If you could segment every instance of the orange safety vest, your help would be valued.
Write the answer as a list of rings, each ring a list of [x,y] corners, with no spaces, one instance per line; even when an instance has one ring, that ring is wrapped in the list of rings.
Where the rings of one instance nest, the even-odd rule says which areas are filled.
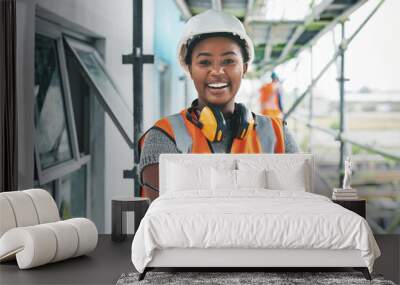
[[[276,84],[274,82],[270,82],[261,87],[259,91],[260,91],[260,98],[261,114],[266,116],[282,118],[282,112],[279,107],[279,101],[277,89],[278,88]]]
[[[233,138],[232,146],[229,153],[284,153],[285,149],[283,129],[283,121],[276,117],[269,117],[253,114],[255,118],[255,128],[248,130],[246,137],[243,139]],[[179,113],[165,117],[157,121],[154,126],[144,133],[139,140],[138,147],[138,151],[139,157],[144,144],[145,138],[149,130],[156,128],[162,131],[174,141],[178,149],[182,153],[211,153],[213,152],[208,141],[200,129],[187,119],[186,115],[187,109],[184,109]]]
[[[256,124],[254,129],[249,130],[247,136],[243,139],[234,138],[230,152],[231,153],[285,153],[283,127],[283,123],[281,119],[274,117],[268,117],[255,115],[255,120]],[[178,113],[158,120],[152,128],[160,129],[175,142],[179,150],[183,153],[212,153],[209,143],[200,129],[187,119],[186,114],[187,108]],[[139,140],[139,155],[142,148],[147,131]]]

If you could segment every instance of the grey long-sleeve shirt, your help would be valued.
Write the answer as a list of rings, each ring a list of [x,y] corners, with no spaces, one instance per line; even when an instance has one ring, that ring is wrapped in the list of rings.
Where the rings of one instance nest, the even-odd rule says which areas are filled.
[[[180,153],[173,141],[166,134],[161,131],[157,129],[151,129],[146,136],[141,154],[138,172],[141,176],[142,169],[148,165],[152,164],[159,163],[159,155],[162,153]],[[230,126],[231,122],[227,119],[227,130],[224,134],[222,141],[210,143],[214,153],[226,153],[232,139],[232,134]],[[289,130],[284,126],[285,153],[295,153],[299,151],[298,146]]]

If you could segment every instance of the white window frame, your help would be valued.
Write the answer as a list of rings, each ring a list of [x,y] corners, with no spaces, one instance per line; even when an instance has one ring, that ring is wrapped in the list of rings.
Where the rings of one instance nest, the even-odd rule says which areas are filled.
[[[57,52],[59,69],[61,78],[61,88],[62,88],[66,119],[67,126],[67,130],[69,134],[72,156],[70,160],[62,162],[44,169],[42,168],[36,141],[36,138],[34,143],[35,155],[35,163],[37,171],[38,184],[41,185],[54,181],[55,185],[55,193],[60,190],[61,178],[78,170],[82,167],[85,167],[86,208],[86,217],[91,218],[92,211],[91,206],[91,155],[85,155],[81,157],[76,129],[75,120],[70,89],[69,82],[62,32],[51,24],[37,17],[36,22],[36,28],[35,33],[52,39],[56,41]]]
[[[54,29],[49,25],[38,19],[36,22],[36,34],[38,34],[52,39],[56,41],[57,52],[59,69],[61,78],[61,85],[63,96],[67,126],[67,130],[69,134],[72,157],[70,160],[62,162],[44,169],[41,164],[36,139],[35,137],[35,160],[38,178],[40,184],[46,184],[51,181],[66,175],[80,168],[82,164],[80,156],[77,135],[75,125],[74,115],[72,105],[71,93],[70,92],[68,75],[66,65],[64,49],[62,39],[62,33],[56,29]]]
[[[95,94],[99,100],[99,101],[107,113],[110,117],[130,148],[134,148],[133,133],[133,112],[130,108],[128,103],[123,99],[122,94],[120,90],[117,86],[114,80],[108,71],[104,63],[97,50],[91,46],[82,43],[68,36],[64,36],[65,41],[75,56],[81,66],[87,75],[88,78],[96,90]],[[122,105],[126,106],[126,110],[128,115],[130,116],[129,121],[124,124],[119,119],[116,111],[120,110],[113,110],[109,103],[107,101],[107,96],[105,96],[103,91],[92,78],[88,70],[77,53],[75,48],[92,53],[115,89],[119,95],[115,100],[120,100]]]

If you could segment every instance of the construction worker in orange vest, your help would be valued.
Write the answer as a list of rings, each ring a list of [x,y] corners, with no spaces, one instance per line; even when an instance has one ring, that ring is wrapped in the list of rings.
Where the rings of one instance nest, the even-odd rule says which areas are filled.
[[[271,77],[272,81],[264,85],[260,89],[260,98],[261,114],[267,116],[272,117],[283,118],[283,111],[280,92],[279,87],[279,79],[275,72],[272,72]]]
[[[192,102],[191,106],[178,113],[159,119],[140,139],[138,145],[139,160],[139,174],[141,185],[141,195],[152,200],[158,197],[159,176],[158,167],[158,161],[160,153],[285,153],[286,136],[282,120],[255,114],[249,110],[245,105],[235,102],[235,97],[239,89],[242,79],[254,57],[254,47],[241,22],[236,18],[221,11],[209,10],[190,19],[186,24],[182,38],[178,47],[178,59],[183,69],[193,81],[199,97]]]

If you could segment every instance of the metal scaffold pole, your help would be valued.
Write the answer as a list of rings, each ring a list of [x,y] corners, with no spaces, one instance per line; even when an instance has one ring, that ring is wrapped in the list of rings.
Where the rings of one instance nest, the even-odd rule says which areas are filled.
[[[341,20],[341,33],[342,43],[339,47],[340,53],[340,77],[337,79],[339,83],[340,96],[339,115],[339,133],[338,138],[340,141],[340,148],[339,171],[339,187],[343,177],[344,173],[343,168],[344,170],[344,164],[345,156],[347,155],[346,150],[346,143],[341,138],[342,134],[346,131],[345,112],[345,82],[349,80],[345,78],[345,56],[346,46],[343,44],[345,39],[345,23],[346,19]]]
[[[313,89],[311,86],[310,90],[309,107],[308,125],[309,123],[311,126],[313,119],[313,94]],[[314,74],[313,63],[314,65],[313,58],[313,49],[311,45],[310,50],[310,74],[311,84],[314,79]],[[313,129],[311,128],[309,128],[309,141],[308,150],[311,154],[312,150],[312,146],[313,142],[312,140],[313,134]]]
[[[139,190],[140,190],[139,178],[137,173],[138,157],[137,143],[143,131],[143,64],[150,63],[154,63],[154,55],[143,55],[143,0],[132,0],[133,10],[133,50],[131,54],[121,56],[123,64],[129,64],[133,65],[133,129],[134,147],[133,151],[134,161],[134,166],[132,170],[124,170],[123,177],[127,179],[134,179],[134,196],[140,196]]]

